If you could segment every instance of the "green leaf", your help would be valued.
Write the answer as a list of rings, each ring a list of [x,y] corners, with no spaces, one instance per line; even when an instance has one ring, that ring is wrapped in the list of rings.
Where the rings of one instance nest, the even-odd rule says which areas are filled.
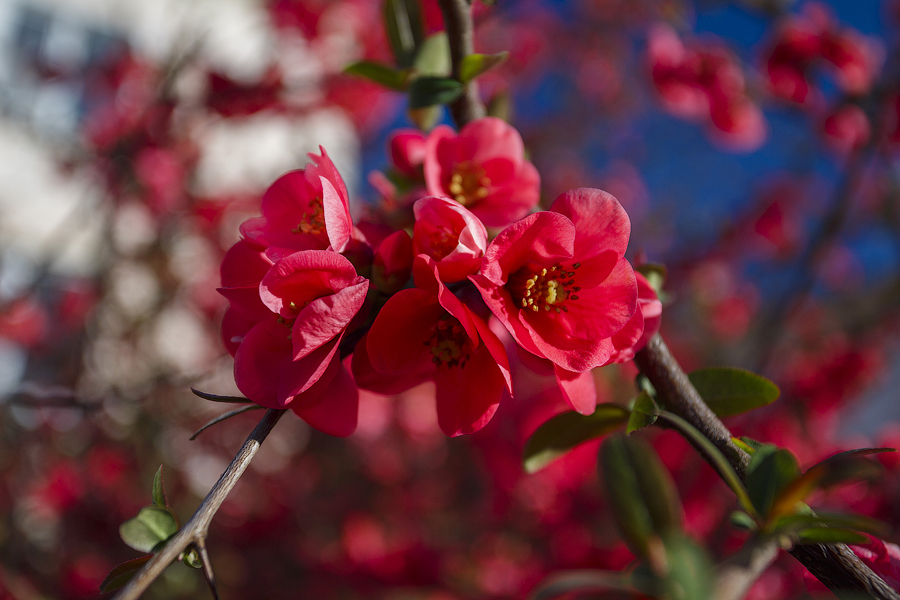
[[[652,447],[642,438],[617,434],[606,439],[601,449],[602,480],[615,520],[626,543],[639,556],[649,559],[653,539],[658,539],[681,528],[681,505],[671,477],[662,465]]]
[[[101,594],[114,591],[126,585],[142,566],[151,559],[153,555],[147,555],[124,562],[113,568],[100,585]]]
[[[547,578],[531,592],[530,600],[551,600],[574,592],[613,591],[620,591],[628,593],[640,592],[630,582],[630,577],[622,572],[614,571],[590,570],[573,570],[559,572]]]
[[[512,118],[512,103],[508,90],[501,90],[493,94],[489,101],[486,109],[487,115],[499,118],[507,122],[511,122]]]
[[[421,76],[450,77],[452,68],[449,42],[445,32],[441,31],[426,37],[419,49],[412,68]]]
[[[758,449],[753,455],[747,468],[746,481],[747,489],[754,506],[761,515],[768,517],[779,494],[793,481],[800,475],[799,465],[795,456],[787,450],[778,448],[773,445]]]
[[[623,427],[629,419],[629,411],[621,406],[609,403],[598,404],[594,413],[585,416],[573,411],[556,415],[540,426],[530,437],[525,445],[523,462],[525,471],[530,474],[536,472],[548,464],[582,443],[595,439]]]
[[[405,69],[398,70],[386,65],[376,62],[363,60],[352,63],[344,68],[344,73],[365,78],[394,90],[403,91],[408,88],[409,71]]]
[[[205,424],[189,438],[192,441],[198,437],[200,433],[213,426],[235,416],[253,410],[259,410],[265,408],[258,405],[250,405],[239,408],[233,410],[214,418]]]
[[[667,560],[669,571],[664,583],[665,587],[669,592],[666,597],[678,600],[690,600],[712,598],[714,575],[710,559],[704,550],[696,543],[685,535],[674,535],[664,539]]]
[[[402,68],[411,67],[424,36],[424,26],[418,0],[385,0],[383,7],[383,16],[388,40],[397,63]]]
[[[464,86],[460,82],[450,78],[429,76],[424,76],[413,79],[409,87],[409,109],[418,109],[430,106],[451,103],[464,93]]]
[[[781,517],[774,528],[774,532],[791,535],[802,530],[818,527],[825,527],[865,532],[881,538],[889,535],[889,527],[883,522],[861,515],[833,513],[818,513],[814,514],[797,514]]]
[[[875,479],[881,475],[882,471],[880,464],[862,457],[863,455],[886,451],[891,449],[877,448],[866,448],[839,453],[815,465],[789,483],[778,495],[773,504],[772,512],[774,516],[792,513],[796,503],[803,500],[815,489],[828,487],[851,480],[870,480]]]
[[[153,506],[140,509],[139,515],[122,524],[119,529],[121,538],[127,545],[136,550],[148,553],[153,552],[178,531],[178,522],[173,512],[168,508]]]
[[[659,413],[659,409],[651,396],[646,391],[642,391],[635,399],[626,429],[626,433],[630,434],[635,431],[651,425],[656,422]]]
[[[832,528],[817,528],[804,529],[797,534],[797,539],[800,544],[816,544],[820,543],[831,544],[839,543],[850,544],[864,544],[868,542],[869,538],[857,532],[844,529]]]
[[[720,476],[735,494],[742,509],[755,518],[757,513],[746,488],[731,465],[719,449],[705,436],[691,424],[676,414],[661,409],[659,416],[675,428],[689,441],[696,447],[700,449],[709,462],[715,467]]]
[[[460,65],[460,80],[464,83],[468,83],[476,77],[501,64],[508,59],[509,52],[504,51],[496,54],[471,54],[464,57]]]
[[[741,449],[751,456],[756,452],[757,448],[763,445],[761,443],[746,437],[732,437],[732,442]]]
[[[712,410],[720,417],[726,417],[744,413],[772,403],[780,396],[780,390],[776,385],[766,378],[746,370],[730,367],[717,367],[697,370],[689,374],[689,379]]]
[[[168,505],[164,490],[162,475],[163,467],[161,464],[154,477],[152,485],[152,498],[154,505],[161,507],[167,507]]]
[[[751,516],[745,512],[741,511],[733,511],[730,516],[730,523],[737,528],[749,531],[753,531],[757,529],[757,524]]]
[[[227,396],[217,395],[201,391],[194,388],[190,388],[193,394],[204,399],[216,402],[227,403],[243,403],[241,404],[252,403],[249,399],[243,397]]]

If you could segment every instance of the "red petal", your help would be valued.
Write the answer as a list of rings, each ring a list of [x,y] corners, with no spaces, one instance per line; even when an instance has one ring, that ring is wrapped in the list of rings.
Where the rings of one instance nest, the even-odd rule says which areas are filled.
[[[315,400],[307,402],[304,395],[299,396],[291,406],[293,411],[313,427],[327,434],[340,437],[345,437],[350,435],[356,430],[358,419],[359,393],[351,375],[335,355],[333,361],[340,365],[337,373]]]
[[[502,373],[486,345],[481,345],[477,350],[473,351],[464,367],[438,367],[435,372],[438,423],[447,436],[456,436],[475,432],[484,427],[496,411],[502,396],[505,383]]]
[[[554,369],[558,384],[566,401],[580,414],[589,415],[595,411],[597,396],[595,384],[591,370],[580,373],[570,372],[555,364]]]
[[[294,360],[301,359],[343,331],[358,312],[364,303],[368,289],[368,280],[359,277],[359,283],[347,287],[333,294],[318,298],[302,309],[297,316],[292,328],[293,356]]]
[[[378,371],[387,375],[404,375],[424,372],[434,367],[431,362],[432,355],[426,347],[431,337],[435,324],[445,313],[434,295],[419,289],[405,289],[392,296],[378,314],[367,336],[367,351],[373,367]]]
[[[618,256],[624,256],[628,243],[631,227],[629,217],[618,201],[610,194],[602,190],[587,188],[581,188],[568,191],[558,197],[551,207],[551,211],[565,215],[575,224],[576,234],[574,256],[587,258],[595,255],[599,249],[606,250],[615,250]]]

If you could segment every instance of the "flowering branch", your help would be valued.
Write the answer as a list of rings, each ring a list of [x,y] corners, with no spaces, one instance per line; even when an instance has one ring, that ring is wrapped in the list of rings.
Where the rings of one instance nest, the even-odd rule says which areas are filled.
[[[163,571],[184,552],[193,546],[199,550],[206,575],[215,596],[214,579],[206,550],[205,541],[212,518],[248,466],[263,442],[286,410],[269,409],[247,439],[237,454],[192,517],[176,535],[172,537],[160,551],[154,555],[134,577],[115,596],[114,600],[136,600]]]
[[[750,457],[732,443],[730,431],[708,407],[677,362],[660,336],[656,334],[645,348],[636,354],[635,363],[656,389],[660,398],[667,407],[693,424],[719,448],[739,474],[744,475]],[[814,575],[840,597],[847,593],[863,592],[879,600],[900,600],[900,595],[890,587],[870,569],[844,544],[795,545],[789,552]]]
[[[453,78],[460,80],[460,70],[463,59],[467,56],[474,53],[474,30],[470,7],[466,0],[438,0],[443,17],[444,24],[450,47],[452,70],[451,74]],[[460,128],[467,123],[486,115],[485,109],[478,95],[477,83],[473,80],[467,83],[464,94],[451,104],[450,108],[455,122]]]

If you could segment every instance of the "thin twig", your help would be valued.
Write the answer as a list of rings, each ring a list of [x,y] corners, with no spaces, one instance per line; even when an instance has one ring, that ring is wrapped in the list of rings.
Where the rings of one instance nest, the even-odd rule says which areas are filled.
[[[470,5],[464,0],[437,0],[443,16],[445,30],[449,41],[452,68],[451,77],[461,81],[460,70],[463,59],[467,56],[474,53],[474,30]],[[466,86],[464,94],[450,105],[450,110],[455,122],[459,128],[472,121],[485,116],[485,108],[479,97],[476,81],[470,81]]]
[[[743,600],[752,585],[777,557],[779,546],[776,539],[750,541],[737,553],[731,556],[718,566],[716,574],[715,591],[712,597],[718,600]]]
[[[704,402],[658,334],[635,357],[635,363],[654,386],[665,406],[690,422],[708,437],[725,455],[734,468],[743,476],[750,457],[732,443],[730,431]],[[900,595],[862,562],[846,545],[840,544],[797,545],[790,551],[793,556],[839,597],[863,592],[878,600],[900,600]]]
[[[162,572],[186,550],[192,545],[197,546],[205,565],[208,564],[208,557],[202,557],[205,553],[205,539],[212,519],[255,455],[263,441],[286,410],[268,409],[263,417],[192,517],[176,535],[119,591],[113,600],[136,600]],[[206,575],[212,582],[210,570]]]

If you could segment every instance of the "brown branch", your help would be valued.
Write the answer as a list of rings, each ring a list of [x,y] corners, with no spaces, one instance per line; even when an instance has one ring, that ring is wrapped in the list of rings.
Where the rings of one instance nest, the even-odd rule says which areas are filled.
[[[449,41],[452,69],[451,76],[460,81],[460,69],[462,61],[466,56],[474,53],[474,30],[470,5],[464,0],[437,0],[443,16],[445,30]],[[458,127],[462,127],[469,122],[485,116],[486,112],[478,94],[478,87],[476,81],[470,81],[466,86],[464,94],[450,105],[451,113]]]
[[[777,557],[779,546],[776,540],[763,540],[748,543],[742,550],[731,556],[718,566],[716,574],[715,591],[712,597],[718,600],[743,600],[752,585]]]
[[[659,335],[656,335],[644,349],[636,354],[635,363],[654,386],[666,407],[686,419],[708,437],[723,452],[737,472],[743,477],[750,457],[732,443],[729,430],[704,402]],[[797,545],[790,551],[793,556],[839,597],[861,593],[865,593],[878,600],[900,600],[900,595],[862,562],[846,545],[840,544]]]
[[[205,546],[205,541],[212,519],[253,458],[263,441],[286,410],[268,409],[265,414],[190,520],[184,526],[117,594],[113,600],[136,600],[163,571],[185,551],[192,546],[197,547],[202,557],[206,574],[212,588],[212,578]]]

